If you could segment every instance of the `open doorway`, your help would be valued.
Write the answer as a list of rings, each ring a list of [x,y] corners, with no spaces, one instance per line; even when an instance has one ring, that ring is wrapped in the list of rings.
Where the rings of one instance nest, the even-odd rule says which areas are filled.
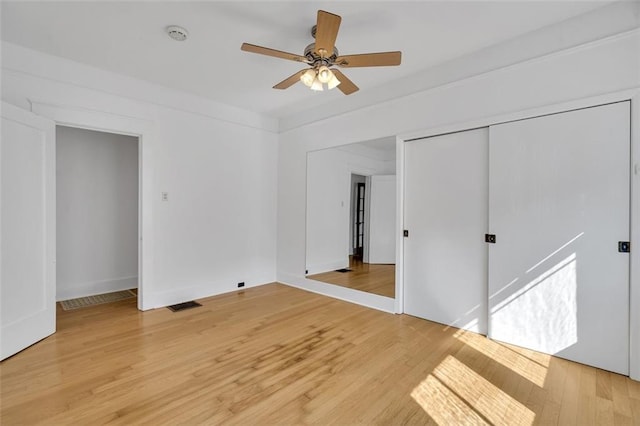
[[[368,210],[366,206],[366,176],[355,174],[351,174],[351,189],[350,216],[350,255],[355,260],[362,262],[364,259],[365,243],[366,231],[368,223],[366,223],[366,214]]]
[[[56,260],[56,301],[74,300],[83,303],[80,299],[96,302],[137,298],[139,262],[139,229],[139,142],[138,137],[56,125]],[[135,308],[135,302],[130,305]]]

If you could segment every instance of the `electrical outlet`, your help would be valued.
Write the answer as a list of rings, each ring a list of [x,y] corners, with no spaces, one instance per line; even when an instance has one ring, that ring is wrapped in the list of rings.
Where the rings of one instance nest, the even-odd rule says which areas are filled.
[[[244,287],[245,285],[245,283],[243,282],[239,282],[237,285],[238,288]]]
[[[168,192],[162,192],[162,201],[168,201]]]

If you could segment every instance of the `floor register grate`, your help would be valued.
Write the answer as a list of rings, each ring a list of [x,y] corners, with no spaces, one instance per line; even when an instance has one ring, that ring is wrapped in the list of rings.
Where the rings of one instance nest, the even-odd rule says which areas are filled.
[[[60,301],[62,308],[66,311],[93,306],[101,304],[114,302],[126,299],[137,297],[136,292],[129,290],[124,290],[122,291],[77,298],[68,300]]]
[[[194,301],[187,301],[189,302],[185,302],[173,305],[168,306],[167,308],[174,312],[180,311],[188,309],[203,306],[199,303]]]

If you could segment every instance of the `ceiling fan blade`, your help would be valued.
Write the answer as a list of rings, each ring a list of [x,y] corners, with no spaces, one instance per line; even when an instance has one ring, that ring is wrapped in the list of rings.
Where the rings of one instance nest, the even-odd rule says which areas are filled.
[[[300,81],[300,78],[302,74],[308,70],[308,68],[305,68],[287,78],[274,86],[272,87],[275,89],[286,89],[293,85],[294,84]]]
[[[264,47],[251,44],[247,43],[242,43],[241,50],[248,52],[260,54],[294,61],[299,62],[303,62],[307,63],[308,59],[304,56],[302,56],[286,52]]]
[[[339,89],[346,95],[352,94],[360,89],[349,79],[340,71],[336,69],[332,69],[332,71],[340,82],[340,84],[336,87]]]
[[[344,67],[363,67],[386,66],[393,66],[400,65],[401,61],[401,51],[395,51],[393,52],[386,52],[374,53],[360,54],[340,56],[335,60],[335,64]]]
[[[315,52],[321,56],[329,57],[333,54],[335,43],[340,25],[341,21],[341,17],[337,15],[321,10],[318,10],[315,40]]]

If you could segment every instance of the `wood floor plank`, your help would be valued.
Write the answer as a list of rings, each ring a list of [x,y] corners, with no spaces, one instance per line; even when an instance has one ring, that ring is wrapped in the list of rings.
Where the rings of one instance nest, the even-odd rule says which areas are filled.
[[[350,255],[349,264],[350,272],[343,272],[331,271],[307,276],[307,278],[314,280],[333,284],[358,290],[392,298],[395,297],[395,264],[375,264],[365,263]]]
[[[612,391],[611,378],[610,373],[600,369],[596,369],[596,396],[611,401],[613,397]]]
[[[581,370],[581,365],[573,362],[567,362],[567,371],[558,420],[558,424],[565,425],[578,425],[577,421],[580,392]]]
[[[626,377],[616,374],[610,374],[612,387],[612,397],[614,414],[623,418],[631,418],[632,414],[629,394]]]
[[[536,417],[537,424],[542,425],[559,425],[559,420],[561,408],[561,404],[551,399],[547,399],[545,402],[542,410]]]
[[[640,381],[627,381],[627,387],[629,394],[630,397],[636,399],[636,400],[640,400]]]
[[[637,419],[640,418],[640,399],[638,399],[631,397],[630,399],[630,403],[632,414],[632,420],[636,419],[635,420],[637,423]]]
[[[134,299],[72,311],[58,311],[58,332],[0,364],[0,424],[25,424],[239,424],[508,424],[640,424],[640,383],[615,374],[489,340],[485,337],[405,315],[389,314],[278,284],[271,284],[201,300],[203,307],[175,313],[166,309],[138,312]]]
[[[613,404],[611,400],[597,396],[596,397],[596,419],[595,423],[599,425],[614,425],[614,419]]]
[[[576,424],[582,426],[589,426],[596,425],[596,396],[580,392],[578,399],[578,410],[576,420]]]

